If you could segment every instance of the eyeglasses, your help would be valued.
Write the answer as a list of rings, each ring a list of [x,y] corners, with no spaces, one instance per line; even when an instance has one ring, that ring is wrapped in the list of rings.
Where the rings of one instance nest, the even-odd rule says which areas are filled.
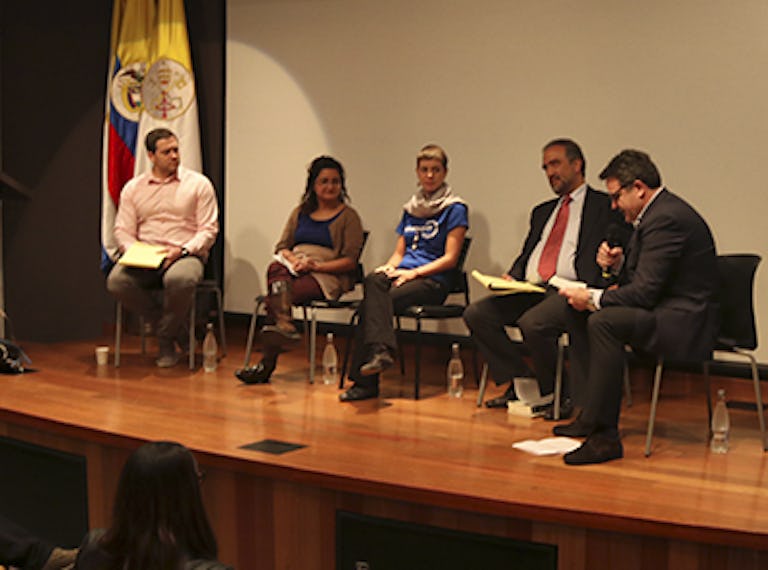
[[[623,190],[627,190],[631,187],[629,186],[621,186],[615,193],[607,192],[608,196],[609,194],[610,199],[613,204],[617,204],[620,197],[621,197]]]

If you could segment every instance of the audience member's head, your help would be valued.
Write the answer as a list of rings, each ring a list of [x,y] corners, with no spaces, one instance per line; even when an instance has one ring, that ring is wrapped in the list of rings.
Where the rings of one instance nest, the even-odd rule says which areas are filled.
[[[185,560],[198,559],[216,560],[217,544],[203,505],[200,490],[201,475],[194,457],[185,446],[172,442],[152,442],[143,445],[130,456],[122,470],[115,499],[112,524],[101,541],[102,548],[110,554],[115,563],[114,567],[124,570],[169,569],[181,568]]]

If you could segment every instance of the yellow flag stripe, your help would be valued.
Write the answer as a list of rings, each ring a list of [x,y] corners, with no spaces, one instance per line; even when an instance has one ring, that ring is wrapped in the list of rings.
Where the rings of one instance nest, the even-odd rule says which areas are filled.
[[[115,0],[113,11],[112,34],[112,53],[119,57],[123,66],[138,62],[147,62],[149,58],[153,27],[156,16],[155,0]]]
[[[187,32],[183,0],[157,0],[157,20],[156,41],[152,52],[151,63],[162,57],[170,58],[178,62],[191,72],[192,64]]]

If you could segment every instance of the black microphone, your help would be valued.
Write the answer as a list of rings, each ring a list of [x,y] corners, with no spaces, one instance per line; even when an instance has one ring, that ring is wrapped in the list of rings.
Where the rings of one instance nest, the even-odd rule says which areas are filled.
[[[616,247],[622,245],[622,232],[618,223],[610,223],[607,228],[605,240],[610,248]],[[614,277],[610,270],[610,267],[603,268],[602,277],[605,279],[610,279]]]

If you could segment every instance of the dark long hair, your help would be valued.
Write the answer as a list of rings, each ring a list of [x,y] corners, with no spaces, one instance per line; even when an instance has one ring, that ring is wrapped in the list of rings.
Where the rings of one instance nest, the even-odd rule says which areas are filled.
[[[316,210],[318,206],[318,200],[314,188],[315,182],[320,173],[324,169],[332,169],[337,171],[341,180],[341,192],[339,197],[341,202],[345,202],[349,198],[345,183],[345,175],[343,167],[339,161],[327,155],[323,155],[314,159],[308,169],[308,176],[305,191],[301,200],[301,212],[308,215]]]
[[[180,570],[188,559],[204,559],[215,560],[217,556],[217,544],[202,503],[197,465],[190,451],[182,445],[174,442],[151,442],[143,445],[130,456],[122,470],[115,499],[112,524],[101,541],[101,547],[111,556],[113,570]]]

